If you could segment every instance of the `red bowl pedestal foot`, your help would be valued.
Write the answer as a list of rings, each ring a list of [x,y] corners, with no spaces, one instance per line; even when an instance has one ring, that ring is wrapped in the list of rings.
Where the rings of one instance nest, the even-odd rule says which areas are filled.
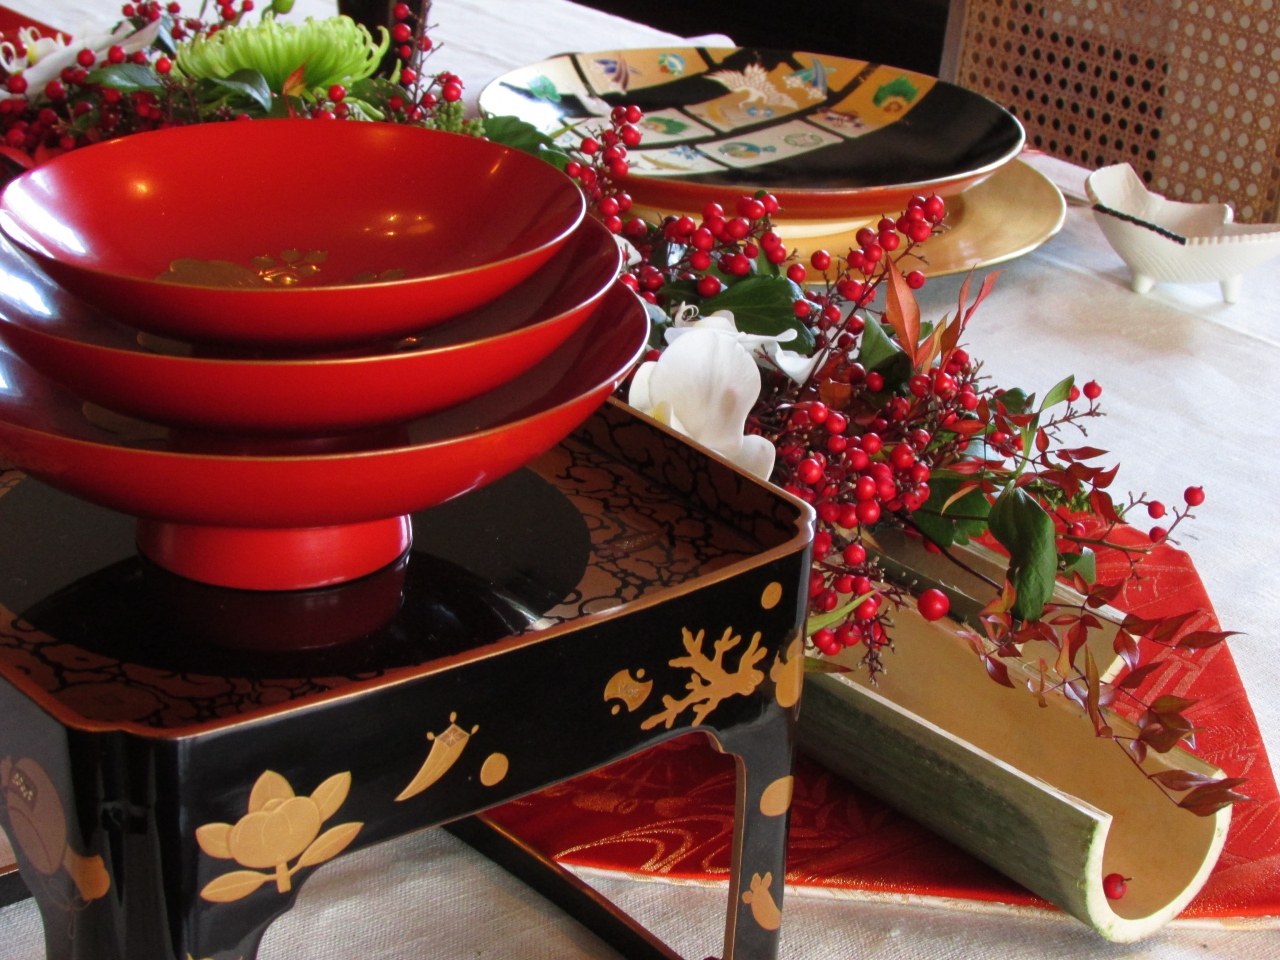
[[[139,519],[136,538],[141,552],[160,566],[189,579],[228,588],[275,591],[324,587],[363,577],[397,560],[409,547],[413,538],[410,517],[402,516],[369,522],[313,528],[237,528],[195,525]]]

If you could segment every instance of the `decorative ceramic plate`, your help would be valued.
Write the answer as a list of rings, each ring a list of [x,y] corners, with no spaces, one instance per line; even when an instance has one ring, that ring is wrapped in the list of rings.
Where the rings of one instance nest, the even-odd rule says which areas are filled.
[[[480,95],[481,110],[490,115],[517,115],[552,136],[579,124],[597,125],[616,105],[635,104],[645,110],[642,144],[629,152],[628,188],[638,202],[699,208],[711,198],[723,203],[760,187],[774,191],[792,216],[820,218],[888,213],[902,208],[910,194],[931,191],[948,197],[987,176],[1015,157],[1025,141],[1022,127],[1013,115],[986,97],[931,77],[897,68],[822,54],[742,48],[674,47],[567,54],[513,71],[493,81]]]
[[[939,277],[1006,262],[1038,248],[1059,232],[1065,221],[1066,203],[1059,189],[1042,174],[1026,163],[1016,160],[959,195],[948,198],[947,229],[931,238],[923,247],[924,259],[903,269],[920,269],[928,277]],[[804,223],[778,225],[785,242],[797,249],[800,261],[806,262],[814,250],[825,249],[835,255],[857,246],[855,234],[868,220],[832,224]]]

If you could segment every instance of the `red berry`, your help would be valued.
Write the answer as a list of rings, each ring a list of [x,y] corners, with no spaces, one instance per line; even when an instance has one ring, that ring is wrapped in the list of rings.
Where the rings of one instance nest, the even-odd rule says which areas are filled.
[[[622,222],[620,217],[615,215],[606,217],[603,221],[604,226],[612,233],[617,234],[621,232],[622,228]]]
[[[704,271],[710,268],[712,262],[710,254],[704,251],[695,251],[690,257],[690,266],[695,270]]]
[[[628,147],[638,147],[642,141],[642,132],[637,128],[628,124],[622,128],[621,133],[622,142]]]
[[[139,50],[131,54],[129,58],[132,62],[141,65],[145,65],[147,62],[147,57],[144,51]]]
[[[705,298],[710,298],[720,293],[722,289],[722,285],[719,279],[707,273],[698,281],[697,288],[699,295]]]
[[[857,519],[856,504],[845,503],[841,507],[837,521],[840,526],[846,528],[851,528],[857,526]],[[841,592],[850,592],[848,589]]]
[[[858,245],[864,249],[868,246],[875,243],[878,238],[878,232],[868,227],[864,227],[857,231],[855,238]]]
[[[628,124],[635,124],[640,122],[644,115],[642,110],[635,104],[629,105],[625,108],[625,118]]]
[[[821,651],[826,652],[826,647],[834,647],[836,642],[834,631],[828,628],[823,628],[816,631],[811,638],[815,646]]]
[[[817,424],[821,424],[826,422],[831,412],[828,406],[820,401],[815,401],[808,404],[806,408],[809,421]]]
[[[1151,501],[1147,507],[1147,511],[1150,518],[1155,519],[1161,519],[1166,513],[1166,508],[1164,504],[1158,501]]]
[[[340,102],[346,97],[346,89],[342,85],[334,84],[329,87],[328,93],[329,99],[336,103]]]
[[[1162,541],[1168,536],[1168,529],[1158,526],[1153,526],[1149,532],[1149,537],[1154,544]]]
[[[788,279],[795,283],[800,284],[804,283],[807,275],[805,268],[802,264],[794,263],[788,268],[787,275]]]
[[[455,82],[445,83],[442,89],[442,96],[445,101],[451,103],[455,102],[461,99],[462,95],[462,88],[461,84]]]
[[[1103,890],[1104,894],[1108,899],[1115,900],[1123,898],[1127,891],[1127,878],[1118,873],[1111,873],[1103,878]]]
[[[401,69],[400,76],[400,83],[405,86],[410,86],[415,83],[418,78],[418,74],[415,70],[406,67]]]
[[[761,201],[755,199],[751,199],[741,206],[738,211],[749,220],[753,221],[762,219],[766,214],[766,209],[764,205]]]
[[[92,67],[96,64],[97,59],[93,51],[88,49],[83,49],[77,54],[76,61],[80,66],[88,68]]]
[[[866,261],[873,264],[883,258],[884,254],[884,248],[877,243],[873,243],[863,248],[863,256]]]
[[[884,386],[884,379],[882,375],[877,372],[873,371],[866,374],[866,384],[868,389],[872,392],[880,392]]]
[[[906,274],[905,279],[908,285],[912,289],[920,289],[925,285],[926,279],[925,275],[920,270],[913,270]]]
[[[1187,488],[1184,492],[1184,500],[1190,506],[1195,507],[1204,503],[1205,499],[1205,495],[1203,487],[1193,486]]]
[[[1069,402],[1074,402],[1079,399],[1081,392],[1079,387],[1073,385],[1069,388],[1068,397]]]
[[[51,100],[57,101],[66,98],[66,88],[62,81],[58,80],[51,80],[46,85],[44,91],[45,95]]]
[[[28,88],[28,82],[22,74],[16,74],[7,79],[6,85],[9,92],[15,94],[22,94],[26,92]]]
[[[821,271],[825,271],[830,267],[831,259],[830,254],[824,250],[818,250],[813,253],[810,259],[811,264],[815,270]]]
[[[391,33],[394,40],[398,43],[407,43],[412,37],[412,30],[407,24],[401,23],[397,23],[392,28]]]
[[[843,550],[843,560],[852,566],[858,566],[865,562],[866,558],[866,551],[864,547],[856,543],[851,543]]]
[[[862,501],[867,501],[875,499],[877,493],[875,480],[869,476],[858,477],[854,487],[854,493],[857,500]]]
[[[917,606],[920,613],[926,620],[931,621],[939,620],[949,612],[950,601],[946,594],[935,588],[931,588],[922,592],[917,601]]]
[[[402,60],[408,62],[413,55],[413,47],[408,44],[404,44],[399,47],[397,52]]]
[[[890,454],[891,461],[895,467],[901,470],[908,470],[915,462],[915,453],[908,444],[903,443],[895,446]]]
[[[855,608],[854,613],[855,618],[862,620],[870,620],[876,617],[879,611],[879,600],[873,596],[864,601]]]
[[[929,224],[923,221],[915,221],[909,225],[907,232],[908,237],[915,243],[920,243],[929,239],[932,235],[933,229]]]
[[[815,459],[809,458],[802,461],[797,468],[797,476],[805,484],[812,485],[818,482],[823,476],[823,466]]]
[[[743,253],[736,253],[721,259],[721,266],[734,276],[743,277],[747,275],[751,272],[751,262]]]
[[[404,106],[404,99],[397,95],[389,98],[388,101],[388,105],[392,111],[400,111]]]
[[[717,203],[710,203],[705,205],[702,211],[702,216],[705,222],[714,219],[723,219],[724,215],[724,211],[721,205]]]
[[[860,440],[860,446],[867,454],[873,456],[882,450],[883,442],[880,436],[873,432],[868,432],[863,435]],[[874,375],[869,373],[868,379]]]
[[[392,11],[393,17],[399,20],[407,19],[411,13],[410,7],[404,2],[394,4]]]
[[[900,244],[900,238],[897,233],[890,233],[886,232],[879,235],[878,243],[884,250],[892,252],[898,248]]]
[[[857,507],[857,516],[860,523],[868,525],[873,524],[880,519],[881,509],[877,502],[873,500],[860,501]]]
[[[946,212],[946,205],[944,200],[936,195],[932,195],[926,199],[923,209],[928,218],[935,221],[942,219]]]
[[[1083,390],[1084,396],[1090,400],[1096,400],[1102,393],[1102,387],[1095,381],[1090,381],[1084,385]]]
[[[336,115],[331,111],[322,109],[315,111],[312,115],[313,119],[328,120],[336,119]]]
[[[730,238],[734,240],[742,240],[750,233],[750,223],[744,218],[740,217],[736,217],[726,222],[725,229]]]
[[[135,16],[137,11],[133,4],[125,4],[122,8],[122,12],[123,16],[131,18]]]
[[[832,434],[842,434],[847,426],[847,418],[842,414],[838,412],[831,412],[826,422],[825,426],[827,431]]]
[[[174,64],[168,57],[162,56],[156,60],[154,67],[158,74],[165,75],[170,73]]]

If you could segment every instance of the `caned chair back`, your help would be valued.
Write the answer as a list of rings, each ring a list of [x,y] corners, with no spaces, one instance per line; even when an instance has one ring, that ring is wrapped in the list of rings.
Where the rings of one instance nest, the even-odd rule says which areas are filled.
[[[1280,0],[952,0],[941,76],[990,97],[1013,111],[1027,128],[1028,145],[1089,168],[1128,161],[1152,189],[1174,199],[1193,202],[1230,202],[1239,222],[1276,222],[1280,185]]]

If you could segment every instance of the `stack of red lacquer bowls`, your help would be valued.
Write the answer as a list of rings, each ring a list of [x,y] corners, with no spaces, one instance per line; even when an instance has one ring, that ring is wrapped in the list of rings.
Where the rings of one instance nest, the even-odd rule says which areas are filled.
[[[0,456],[63,490],[137,517],[142,553],[176,573],[219,586],[264,590],[305,589],[355,579],[394,561],[410,546],[409,514],[483,485],[525,464],[568,434],[619,384],[643,350],[649,326],[641,303],[616,280],[620,255],[611,234],[584,214],[583,199],[572,181],[534,157],[474,138],[384,124],[287,120],[198,126],[132,137],[64,155],[16,179],[0,200],[0,298]]]

